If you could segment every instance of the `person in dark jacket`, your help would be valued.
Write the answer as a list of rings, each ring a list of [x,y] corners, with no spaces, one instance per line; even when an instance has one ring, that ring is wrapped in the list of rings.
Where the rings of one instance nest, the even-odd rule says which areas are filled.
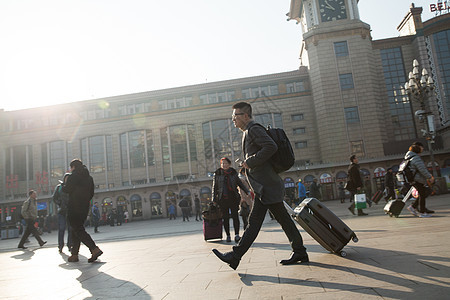
[[[200,200],[197,194],[195,194],[194,201],[194,205],[196,221],[201,221],[201,207]]]
[[[360,191],[363,186],[363,184],[360,172],[360,167],[358,163],[358,159],[355,154],[349,157],[351,158],[350,159],[351,163],[348,169],[348,180],[346,188],[350,193],[351,195],[350,197],[352,205],[348,208],[352,214],[355,214],[354,210],[355,208],[355,202],[354,198],[358,191]],[[368,214],[364,213],[362,209],[358,209],[358,216],[364,216]]]
[[[320,188],[321,188],[319,183],[318,182],[317,178],[314,178],[314,179],[310,186],[310,197],[315,198],[319,200],[321,200],[321,193]]]
[[[58,215],[58,249],[61,254],[64,246],[64,238],[66,227],[68,232],[67,245],[69,252],[71,252],[72,245],[71,236],[71,231],[69,223],[67,219],[68,209],[69,195],[62,191],[62,185],[66,182],[68,177],[71,173],[66,173],[62,181],[56,187],[53,196],[53,202],[57,205],[58,209],[57,211]]]
[[[99,223],[101,217],[98,206],[98,202],[95,202],[92,208],[92,217],[94,228],[94,233],[98,233],[98,229]]]
[[[386,195],[385,200],[387,203],[389,199],[394,199],[396,198],[395,193],[395,185],[394,176],[392,168],[389,168],[386,173],[385,177],[385,181]]]
[[[190,208],[188,200],[186,198],[182,198],[184,199],[180,200],[179,205],[182,211],[183,222],[187,221],[185,220],[189,221],[189,212]]]
[[[92,238],[86,231],[84,225],[88,215],[90,206],[90,202],[94,194],[94,183],[93,179],[90,175],[88,170],[79,159],[75,159],[70,162],[71,175],[68,176],[67,181],[63,186],[62,191],[69,194],[68,211],[68,218],[72,233],[72,254],[67,261],[71,262],[75,262],[79,261],[78,254],[81,241],[89,248],[92,256],[88,260],[88,262],[93,262],[103,253],[96,245]]]
[[[423,144],[419,142],[415,142],[410,146],[409,150],[405,155],[404,159],[410,161],[410,165],[412,170],[415,175],[414,177],[414,181],[412,184],[418,192],[419,196],[413,204],[407,207],[410,212],[415,215],[422,218],[431,217],[431,214],[435,212],[426,208],[426,198],[431,194],[431,190],[430,186],[434,183],[435,179],[434,178],[427,169],[423,161],[420,157],[419,154],[423,152],[424,148]]]
[[[221,168],[217,169],[214,174],[212,188],[212,201],[218,204],[221,210],[223,219],[223,225],[227,236],[226,241],[231,243],[230,229],[230,225],[229,223],[230,215],[233,220],[233,225],[235,233],[235,242],[240,241],[239,230],[240,224],[238,215],[240,200],[240,195],[237,188],[239,186],[248,195],[249,191],[239,178],[238,173],[235,169],[231,167],[231,162],[226,156],[220,160]]]
[[[254,204],[249,217],[249,224],[238,244],[232,248],[231,252],[222,253],[215,249],[212,250],[215,255],[233,269],[237,268],[242,257],[248,250],[256,238],[260,230],[265,218],[267,210],[271,211],[287,236],[293,250],[290,258],[286,260],[281,260],[280,263],[284,265],[293,264],[300,262],[307,263],[309,259],[300,233],[283,204],[284,194],[284,182],[276,172],[269,160],[278,148],[276,144],[263,127],[254,122],[252,118],[252,109],[251,105],[245,102],[239,102],[233,105],[233,110],[232,119],[235,126],[243,131],[243,148],[244,160],[240,165],[246,169],[246,174],[249,184],[255,194]]]

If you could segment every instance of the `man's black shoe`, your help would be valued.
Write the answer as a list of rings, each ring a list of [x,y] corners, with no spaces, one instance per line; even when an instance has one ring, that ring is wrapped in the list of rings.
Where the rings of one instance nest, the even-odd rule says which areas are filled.
[[[436,212],[435,211],[427,209],[426,207],[425,209],[425,213],[431,214]]]
[[[48,241],[43,241],[42,245],[41,243],[40,246],[40,247],[44,246],[47,242]]]
[[[348,209],[354,216],[355,214],[354,210],[350,207]]]
[[[27,247],[23,246],[18,246],[19,249],[27,249]]]
[[[213,249],[212,252],[221,260],[229,265],[232,269],[236,270],[237,266],[238,267],[240,260],[235,257],[233,253],[234,252],[230,252],[222,253],[216,249]]]
[[[367,216],[368,214],[363,212],[362,213],[358,213],[358,216]]]
[[[295,264],[298,262],[305,263],[309,262],[309,258],[307,254],[303,254],[295,253],[296,252],[292,253],[290,258],[286,260],[282,260],[281,259],[280,264],[285,265]]]

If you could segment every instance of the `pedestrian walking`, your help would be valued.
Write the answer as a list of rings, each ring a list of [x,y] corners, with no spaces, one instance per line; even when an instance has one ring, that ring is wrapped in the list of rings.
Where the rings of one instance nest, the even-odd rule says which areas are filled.
[[[221,167],[214,172],[212,188],[212,201],[218,205],[222,213],[223,225],[227,236],[226,241],[231,243],[230,226],[229,219],[232,218],[235,235],[234,239],[237,243],[240,239],[239,233],[240,225],[238,211],[239,211],[240,197],[238,190],[238,185],[247,195],[249,191],[239,178],[236,170],[231,167],[231,162],[229,158],[223,157],[220,161]]]
[[[344,183],[342,182],[340,182],[338,186],[338,188],[339,198],[341,203],[345,203],[345,190]]]
[[[302,179],[299,179],[297,184],[298,194],[298,200],[294,203],[298,206],[306,197],[307,196],[306,192],[306,188],[304,184],[302,183]]]
[[[423,144],[419,142],[415,142],[409,147],[409,151],[405,155],[404,159],[409,160],[409,164],[411,168],[414,175],[414,181],[412,184],[416,189],[419,195],[419,196],[412,205],[408,206],[407,209],[413,214],[419,217],[425,218],[426,217],[431,217],[431,214],[435,211],[429,210],[426,206],[426,198],[431,194],[431,190],[430,186],[436,182],[434,178],[427,169],[424,163],[419,154],[423,152],[424,148]]]
[[[182,212],[183,222],[187,220],[188,222],[189,220],[189,214],[190,206],[187,199],[185,198],[183,198],[179,203],[179,207],[181,208]]]
[[[321,200],[321,187],[319,183],[318,182],[317,178],[314,178],[313,181],[310,186],[310,197],[315,198],[319,200]]]
[[[100,212],[98,206],[98,202],[95,202],[93,206],[92,207],[92,211],[91,209],[92,214],[92,218],[94,227],[94,233],[98,233],[99,232],[98,229],[100,218]]]
[[[194,199],[194,205],[196,221],[201,221],[201,209],[200,200],[197,194],[195,194]]]
[[[18,248],[24,249],[28,248],[23,245],[31,233],[35,237],[41,247],[48,242],[42,240],[34,224],[37,217],[37,195],[34,190],[30,190],[28,194],[29,198],[23,202],[21,213],[26,223],[26,227],[21,239],[18,244]]]
[[[386,194],[385,201],[387,202],[391,199],[396,199],[395,188],[395,181],[393,172],[392,168],[389,168],[386,173],[385,178],[385,182]]]
[[[66,173],[63,178],[63,179],[56,187],[53,196],[53,202],[57,205],[58,223],[58,245],[59,253],[62,253],[64,245],[64,239],[66,228],[68,232],[67,237],[67,245],[69,252],[71,252],[72,244],[71,231],[67,216],[68,212],[68,208],[69,196],[68,194],[62,191],[62,187],[65,182],[70,174]]]
[[[262,126],[258,125],[252,118],[252,109],[251,105],[245,102],[239,102],[233,105],[233,110],[232,119],[234,126],[243,131],[243,148],[244,160],[241,165],[246,169],[246,175],[250,185],[255,194],[254,205],[249,218],[249,224],[238,244],[234,246],[230,252],[222,253],[215,249],[212,250],[217,257],[226,263],[233,269],[237,268],[242,257],[249,249],[258,235],[265,217],[267,210],[271,211],[287,236],[291,245],[293,252],[289,259],[281,260],[280,263],[284,265],[293,264],[299,262],[308,262],[309,260],[301,235],[289,214],[283,204],[284,188],[284,182],[274,170],[272,165],[269,161],[271,157],[277,150],[277,145]]]
[[[169,220],[172,220],[172,217],[175,221],[176,217],[176,209],[175,205],[171,202],[169,207],[168,208]]]
[[[88,170],[79,159],[73,159],[70,164],[71,175],[69,175],[66,182],[63,186],[62,190],[69,194],[68,217],[72,232],[72,254],[68,259],[69,262],[78,262],[79,260],[78,255],[81,242],[87,246],[91,253],[91,258],[87,259],[89,263],[93,262],[103,253],[95,243],[89,234],[85,231],[84,223],[86,220],[89,212],[90,202],[94,195],[94,183],[93,179],[90,175]]]
[[[352,205],[348,208],[353,215],[356,213],[354,211],[355,207],[355,196],[359,190],[360,191],[363,186],[363,184],[360,172],[360,167],[358,163],[359,161],[355,154],[350,157],[351,164],[348,169],[348,176],[346,188],[351,194],[350,200]],[[358,216],[364,216],[369,214],[364,213],[362,209],[358,208]]]

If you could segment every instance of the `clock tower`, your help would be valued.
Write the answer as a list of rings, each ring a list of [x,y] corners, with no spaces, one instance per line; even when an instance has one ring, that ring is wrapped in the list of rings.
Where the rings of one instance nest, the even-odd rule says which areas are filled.
[[[301,65],[309,67],[309,71],[315,111],[316,115],[320,152],[322,162],[338,162],[347,160],[351,153],[363,158],[379,157],[383,152],[383,144],[386,140],[387,135],[383,126],[383,111],[378,101],[380,93],[379,89],[380,83],[376,79],[375,73],[382,74],[382,69],[378,70],[375,61],[375,53],[372,49],[372,44],[369,25],[360,20],[357,4],[357,0],[291,0],[290,10],[288,14],[289,20],[296,20],[301,26],[303,38],[300,54]]]

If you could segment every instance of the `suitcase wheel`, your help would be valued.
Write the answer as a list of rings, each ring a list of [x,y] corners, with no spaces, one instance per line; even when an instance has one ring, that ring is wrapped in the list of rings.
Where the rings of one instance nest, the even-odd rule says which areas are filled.
[[[396,219],[397,217],[398,219],[399,215],[394,215]]]
[[[360,240],[355,236],[352,238],[352,240],[355,244],[356,243]]]
[[[339,251],[341,252],[339,253],[341,257],[346,257],[347,256],[347,252],[342,250],[343,251]]]

